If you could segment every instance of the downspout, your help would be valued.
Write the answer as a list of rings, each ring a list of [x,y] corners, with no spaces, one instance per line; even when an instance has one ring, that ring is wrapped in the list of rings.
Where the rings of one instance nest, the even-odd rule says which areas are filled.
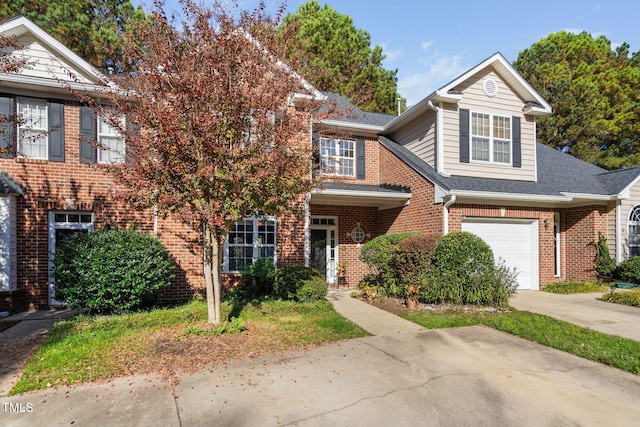
[[[622,261],[622,244],[621,240],[622,236],[621,229],[621,217],[620,219],[621,211],[621,201],[617,199],[616,204],[615,216],[616,230],[616,264],[620,264]]]
[[[435,156],[436,170],[441,176],[449,177],[450,175],[446,173],[444,169],[443,130],[443,104],[441,101],[436,107],[431,100],[427,102],[429,108],[436,112],[436,149]]]
[[[443,235],[444,235],[448,234],[449,230],[449,207],[456,202],[457,195],[451,195],[449,200],[443,205],[444,209],[443,218],[444,222],[443,227]]]
[[[304,236],[304,265],[309,268],[310,265],[310,252],[311,248],[310,239],[310,208],[311,192],[307,192],[305,197],[304,208],[304,228],[303,232]],[[313,119],[311,116],[310,120],[309,131],[309,139],[310,143],[311,153],[313,153]],[[313,183],[313,161],[314,160],[310,159],[311,164],[310,170],[310,174],[309,178]]]

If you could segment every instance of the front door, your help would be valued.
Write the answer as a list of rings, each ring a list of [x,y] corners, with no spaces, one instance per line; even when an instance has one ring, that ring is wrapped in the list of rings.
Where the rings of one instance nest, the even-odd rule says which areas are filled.
[[[93,217],[91,213],[68,212],[51,212],[49,215],[49,267],[51,272],[53,265],[53,260],[56,249],[64,240],[78,233],[87,233],[93,230]],[[55,299],[55,285],[53,277],[49,273],[49,304],[53,306],[64,305],[65,302]]]
[[[320,272],[325,274],[326,279],[329,284],[335,284],[337,280],[336,275],[337,258],[338,254],[337,235],[337,228],[335,219],[321,218],[312,218],[311,224],[310,237],[311,248],[310,261],[311,266]]]

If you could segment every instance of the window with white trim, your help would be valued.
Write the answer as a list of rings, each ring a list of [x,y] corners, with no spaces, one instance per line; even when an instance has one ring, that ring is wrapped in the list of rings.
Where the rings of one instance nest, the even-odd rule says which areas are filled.
[[[330,139],[322,136],[319,140],[320,168],[320,172],[327,175],[350,176],[355,176],[355,141],[351,140]]]
[[[43,99],[39,99],[20,97],[17,99],[19,119],[17,140],[18,142],[18,155],[21,157],[37,159],[48,159],[48,114],[47,101]]]
[[[473,112],[471,115],[471,160],[504,164],[511,164],[511,119],[509,117]]]
[[[628,234],[627,238],[628,246],[628,257],[640,256],[640,204],[631,209],[628,219]]]
[[[110,123],[106,117],[98,117],[98,124],[97,138],[98,142],[98,162],[115,164],[124,162],[125,156],[125,148],[124,137],[120,134],[119,130]]]
[[[240,272],[244,271],[246,267],[254,263],[257,259],[264,258],[269,259],[274,262],[276,257],[276,221],[275,217],[250,217],[237,222],[229,232],[225,245],[223,270],[226,272]]]

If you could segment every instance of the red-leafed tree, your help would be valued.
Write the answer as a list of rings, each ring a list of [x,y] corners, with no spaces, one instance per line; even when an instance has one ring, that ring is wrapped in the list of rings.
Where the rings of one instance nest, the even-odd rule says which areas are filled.
[[[181,1],[182,13],[179,25],[164,13],[162,2],[154,3],[150,19],[135,28],[136,34],[123,42],[124,59],[133,72],[116,79],[121,95],[110,95],[114,110],[125,113],[128,122],[139,124],[141,131],[127,135],[127,163],[110,168],[126,189],[124,197],[140,206],[155,206],[162,212],[176,216],[204,234],[204,272],[210,323],[220,323],[221,273],[224,241],[234,223],[261,210],[271,215],[287,209],[310,188],[309,112],[290,106],[291,94],[301,91],[301,80],[278,61],[273,38],[278,18],[267,17],[263,3],[253,12],[230,10],[216,1],[210,8],[202,8],[192,0]],[[144,40],[144,45],[137,45],[134,40]]]

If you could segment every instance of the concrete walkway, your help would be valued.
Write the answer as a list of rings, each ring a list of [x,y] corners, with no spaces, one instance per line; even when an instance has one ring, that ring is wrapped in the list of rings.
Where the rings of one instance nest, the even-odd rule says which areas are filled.
[[[7,317],[0,320],[0,322],[12,322],[16,321],[21,322],[16,325],[8,329],[0,334],[0,338],[5,339],[30,335],[47,333],[53,324],[58,321],[75,315],[78,311],[71,309],[52,309],[50,310],[34,310],[18,313]]]
[[[523,310],[546,315],[578,325],[609,334],[616,335],[640,341],[640,308],[601,301],[602,293],[579,294],[565,295],[534,291],[521,291],[510,301],[510,305],[519,310]]]

